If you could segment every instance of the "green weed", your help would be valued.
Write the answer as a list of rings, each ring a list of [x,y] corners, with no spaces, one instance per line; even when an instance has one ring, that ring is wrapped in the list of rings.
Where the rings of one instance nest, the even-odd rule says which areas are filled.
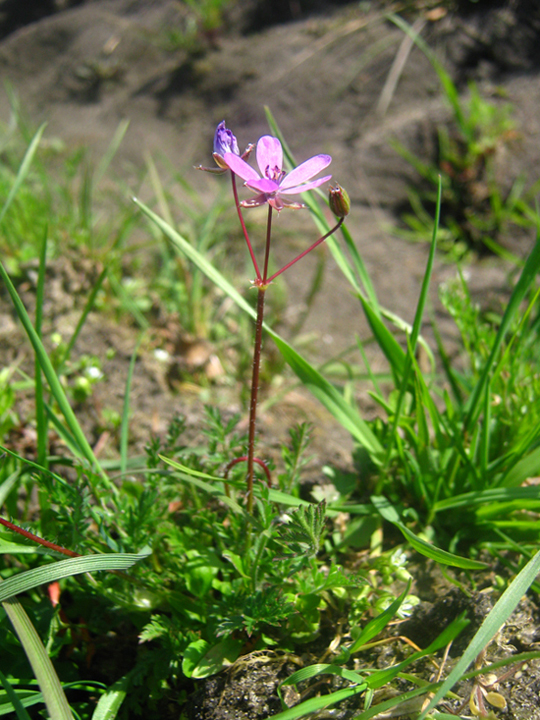
[[[445,99],[452,112],[452,124],[437,127],[437,158],[433,161],[424,162],[399,142],[392,143],[396,151],[412,165],[424,182],[426,186],[409,190],[410,211],[403,214],[403,220],[409,229],[398,234],[413,241],[424,241],[429,235],[437,200],[437,190],[440,176],[442,189],[441,216],[438,246],[454,260],[464,259],[472,251],[479,253],[491,252],[507,257],[513,256],[504,246],[504,240],[512,230],[535,227],[534,197],[538,187],[538,182],[525,192],[524,181],[520,178],[502,184],[496,173],[496,160],[505,147],[518,140],[519,134],[511,105],[492,102],[482,95],[475,83],[469,85],[467,98],[461,94],[445,69],[422,39],[415,34],[410,26],[399,17],[393,15],[392,20],[411,37],[419,48],[426,54],[438,76]]]

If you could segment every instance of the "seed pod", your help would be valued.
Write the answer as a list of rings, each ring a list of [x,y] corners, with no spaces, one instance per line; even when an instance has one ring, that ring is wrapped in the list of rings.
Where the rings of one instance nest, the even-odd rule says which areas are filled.
[[[329,188],[329,202],[330,208],[336,217],[343,218],[349,214],[350,210],[350,200],[347,192],[338,184]]]

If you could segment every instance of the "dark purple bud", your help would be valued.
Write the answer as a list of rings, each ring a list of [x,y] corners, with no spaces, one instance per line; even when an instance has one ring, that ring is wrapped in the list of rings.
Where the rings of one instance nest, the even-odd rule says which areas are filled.
[[[336,217],[343,218],[349,214],[350,210],[350,200],[348,194],[337,182],[336,185],[329,188],[329,202],[330,208]]]
[[[221,168],[228,169],[227,165],[223,161],[223,156],[227,153],[233,153],[240,156],[237,140],[232,131],[226,128],[225,121],[221,121],[217,126],[214,138],[213,153],[213,157],[217,165]]]

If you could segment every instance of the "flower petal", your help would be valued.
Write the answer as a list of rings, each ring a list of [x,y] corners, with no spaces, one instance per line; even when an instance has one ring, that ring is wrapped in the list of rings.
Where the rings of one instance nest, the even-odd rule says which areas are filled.
[[[281,183],[281,189],[287,189],[296,186],[310,179],[328,166],[332,160],[331,156],[322,154],[312,157],[304,162],[287,174]]]
[[[265,175],[266,168],[268,167],[272,170],[276,167],[281,171],[283,167],[283,156],[281,143],[277,138],[267,135],[260,138],[257,143],[256,156],[261,175]]]
[[[264,193],[256,196],[252,198],[247,199],[240,202],[240,206],[246,208],[256,207],[261,206],[267,203],[267,197]]]
[[[278,213],[284,208],[284,204],[282,200],[279,196],[280,195],[276,195],[276,196],[268,198],[267,199],[268,204],[275,209]]]
[[[265,178],[254,180],[249,180],[245,183],[247,187],[262,193],[275,193],[279,188],[279,184],[272,180]]]
[[[306,205],[300,202],[294,201],[289,200],[282,197],[280,197],[283,207],[291,209],[306,209],[307,207]]]
[[[259,174],[252,167],[236,154],[230,152],[224,154],[223,159],[226,164],[234,173],[238,175],[246,181],[259,179]]]
[[[231,152],[237,155],[240,155],[237,140],[232,131],[226,128],[225,120],[218,124],[215,132],[213,148],[214,149],[214,153],[221,157],[227,152]]]
[[[313,189],[330,180],[332,176],[329,175],[324,177],[295,187],[283,189],[284,188],[280,187],[279,194],[295,194],[304,192]]]

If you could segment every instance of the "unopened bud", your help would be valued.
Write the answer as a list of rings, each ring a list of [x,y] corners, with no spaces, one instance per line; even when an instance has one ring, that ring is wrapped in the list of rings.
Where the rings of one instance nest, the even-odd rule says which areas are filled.
[[[230,152],[240,156],[237,140],[232,131],[226,128],[225,121],[221,121],[218,125],[215,132],[213,150],[213,157],[218,166],[224,169],[228,169],[228,168],[222,159],[225,154]]]
[[[343,218],[349,214],[350,210],[350,200],[347,192],[338,184],[329,188],[329,202],[330,208],[336,217]]]

